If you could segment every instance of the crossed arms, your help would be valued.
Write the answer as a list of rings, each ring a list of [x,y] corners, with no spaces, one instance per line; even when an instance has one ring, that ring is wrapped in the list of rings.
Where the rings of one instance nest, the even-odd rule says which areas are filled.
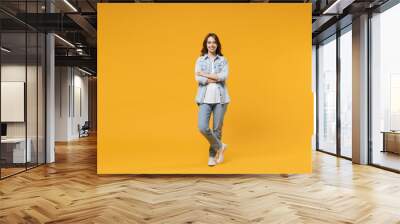
[[[196,76],[200,76],[201,77],[196,77],[197,81],[200,82],[202,81],[203,83],[205,80],[206,85],[208,83],[215,83],[219,81],[218,78],[219,77],[215,74],[209,74],[202,71],[198,72],[196,72]]]
[[[199,60],[196,62],[195,71],[195,77],[196,81],[200,84],[205,85],[209,83],[222,82],[226,80],[228,76],[228,65],[226,61],[224,61],[223,67],[220,73],[213,74],[209,74],[202,71],[200,71]]]

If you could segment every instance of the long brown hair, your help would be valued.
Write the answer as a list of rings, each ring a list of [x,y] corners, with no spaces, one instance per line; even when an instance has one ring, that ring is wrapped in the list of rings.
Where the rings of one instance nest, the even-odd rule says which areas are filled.
[[[218,37],[215,33],[208,33],[204,39],[203,42],[203,47],[201,51],[201,56],[207,54],[208,52],[207,45],[207,41],[209,37],[213,37],[215,40],[217,44],[216,54],[221,55],[219,56],[223,56],[222,51],[222,47]]]

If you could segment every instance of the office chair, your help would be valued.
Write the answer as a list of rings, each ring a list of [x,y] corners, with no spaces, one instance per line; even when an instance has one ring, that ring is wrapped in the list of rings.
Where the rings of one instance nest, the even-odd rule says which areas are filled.
[[[89,136],[89,130],[90,128],[89,121],[85,121],[84,125],[80,127],[80,125],[78,125],[79,133],[79,138],[81,137],[85,137]]]

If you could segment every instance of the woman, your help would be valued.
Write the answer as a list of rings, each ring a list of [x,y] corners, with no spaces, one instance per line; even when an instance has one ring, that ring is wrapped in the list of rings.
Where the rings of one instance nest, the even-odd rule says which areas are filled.
[[[195,67],[195,78],[198,83],[198,88],[196,98],[196,102],[199,107],[198,118],[198,127],[201,133],[207,140],[210,144],[208,165],[212,166],[223,162],[224,158],[223,154],[227,147],[228,146],[221,141],[222,133],[222,129],[224,117],[230,99],[227,88],[226,83],[228,75],[228,64],[226,59],[221,52],[221,44],[217,35],[213,33],[208,33],[203,42],[203,46],[201,52],[201,56],[197,59]],[[213,129],[209,129],[209,122],[211,114],[213,115]]]

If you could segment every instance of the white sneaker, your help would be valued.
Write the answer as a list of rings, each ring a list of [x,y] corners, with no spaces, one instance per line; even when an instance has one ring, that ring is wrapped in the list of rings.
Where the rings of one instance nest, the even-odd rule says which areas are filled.
[[[215,166],[217,164],[216,161],[214,157],[209,157],[208,164],[208,166]]]
[[[222,163],[224,160],[224,156],[223,154],[225,150],[226,152],[226,150],[228,146],[228,145],[223,143],[222,145],[223,145],[221,149],[219,151],[218,149],[217,158],[217,163]]]

